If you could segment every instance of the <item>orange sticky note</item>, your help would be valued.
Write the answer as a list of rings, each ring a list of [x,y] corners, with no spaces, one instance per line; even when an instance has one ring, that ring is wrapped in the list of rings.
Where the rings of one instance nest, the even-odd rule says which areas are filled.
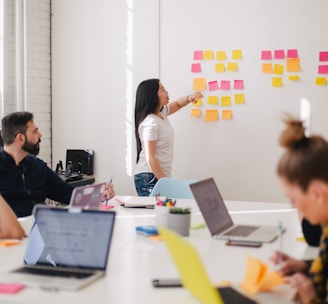
[[[205,118],[204,120],[208,122],[213,121],[219,120],[218,119],[218,110],[206,110],[205,114]]]
[[[13,245],[18,245],[20,244],[20,240],[3,240],[1,241],[0,242],[0,246],[4,247],[15,246]]]
[[[286,64],[286,71],[289,72],[299,72],[301,70],[300,65],[300,59],[298,58],[288,58]]]
[[[283,284],[284,280],[282,276],[275,271],[271,272],[269,271],[268,266],[259,260],[252,257],[248,255],[247,260],[246,270],[245,274],[244,279],[241,283],[241,287],[249,294],[253,294],[264,291],[268,291],[277,286]]]
[[[206,79],[204,78],[194,78],[193,85],[193,90],[205,90],[206,88]]]
[[[193,109],[192,108],[191,113],[190,115],[193,117],[200,117],[201,115],[201,110],[199,109]]]
[[[272,73],[273,69],[272,68],[272,64],[270,63],[263,63],[262,66],[262,72],[265,73]]]
[[[232,118],[232,111],[230,110],[223,110],[222,113],[222,120],[231,120]]]

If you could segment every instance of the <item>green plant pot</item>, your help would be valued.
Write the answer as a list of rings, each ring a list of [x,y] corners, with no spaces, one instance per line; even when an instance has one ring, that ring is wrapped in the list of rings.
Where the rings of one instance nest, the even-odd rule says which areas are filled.
[[[168,213],[167,216],[167,228],[168,228],[174,231],[183,236],[189,236],[190,224],[191,218],[191,214],[178,214]]]

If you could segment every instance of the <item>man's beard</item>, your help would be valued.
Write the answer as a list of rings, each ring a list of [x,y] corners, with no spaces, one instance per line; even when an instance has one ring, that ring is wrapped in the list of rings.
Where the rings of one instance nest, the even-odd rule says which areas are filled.
[[[40,138],[37,144],[34,144],[26,140],[22,147],[23,150],[31,154],[35,155],[35,156],[39,154],[40,148],[39,143],[41,142]]]

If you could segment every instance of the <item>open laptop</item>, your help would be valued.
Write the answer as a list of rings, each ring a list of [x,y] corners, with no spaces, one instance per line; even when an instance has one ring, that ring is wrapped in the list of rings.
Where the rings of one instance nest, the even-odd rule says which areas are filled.
[[[24,265],[7,273],[3,279],[7,282],[11,282],[22,283],[28,286],[38,287],[51,290],[67,290],[72,291],[80,289],[100,278],[105,275],[115,220],[115,212],[111,211],[105,212],[97,210],[90,210],[75,208],[66,208],[52,207],[41,205],[36,205],[33,210],[34,220],[27,241],[27,245],[24,257]]]
[[[278,237],[281,232],[276,226],[252,225],[240,225],[234,224],[230,215],[229,214],[218,188],[213,178],[209,178],[192,184],[190,186],[192,192],[213,238],[224,240],[233,240],[252,241],[268,243],[271,242]]]
[[[177,234],[163,227],[162,226],[159,230],[160,235],[163,239],[175,263],[181,278],[182,284],[200,303],[223,304],[223,303],[236,304],[254,304],[256,302],[242,294],[232,287],[227,286],[225,287],[216,287],[212,285],[207,274],[198,254],[194,247]]]
[[[94,184],[82,186],[74,188],[71,197],[69,205],[69,207],[76,207],[88,209],[98,209],[101,204],[102,195],[103,195],[105,188],[105,183],[97,183],[99,184]]]

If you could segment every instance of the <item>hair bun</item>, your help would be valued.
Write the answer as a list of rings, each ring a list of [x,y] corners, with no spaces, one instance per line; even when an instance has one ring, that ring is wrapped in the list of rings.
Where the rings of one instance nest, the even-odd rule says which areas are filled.
[[[300,120],[289,116],[283,120],[286,126],[285,130],[281,133],[279,140],[280,145],[283,147],[287,148],[291,148],[296,146],[301,143],[306,139],[305,132],[305,128],[303,122]]]

